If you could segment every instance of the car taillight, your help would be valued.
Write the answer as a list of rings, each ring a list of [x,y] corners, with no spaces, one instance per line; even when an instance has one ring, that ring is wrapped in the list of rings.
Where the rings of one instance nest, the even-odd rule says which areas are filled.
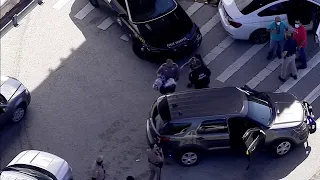
[[[160,140],[160,142],[165,142],[169,141],[170,138],[166,137],[161,137]]]
[[[234,20],[228,19],[229,24],[234,27],[237,28],[241,27],[243,25],[240,23],[236,22],[232,21]]]

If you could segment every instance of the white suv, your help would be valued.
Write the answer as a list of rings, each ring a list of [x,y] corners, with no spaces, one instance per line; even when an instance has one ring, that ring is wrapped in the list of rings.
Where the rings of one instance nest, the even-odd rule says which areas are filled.
[[[65,160],[55,155],[45,152],[34,150],[28,150],[22,152],[15,157],[0,173],[0,180],[12,179],[35,180],[73,180],[72,169]]]

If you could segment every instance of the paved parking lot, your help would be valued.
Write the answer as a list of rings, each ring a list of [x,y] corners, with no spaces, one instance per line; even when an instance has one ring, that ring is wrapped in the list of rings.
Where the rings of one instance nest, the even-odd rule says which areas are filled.
[[[93,8],[84,0],[54,0],[36,8],[20,22],[20,27],[11,30],[1,40],[1,73],[18,78],[29,88],[32,94],[32,100],[26,120],[17,125],[10,125],[3,128],[0,133],[0,167],[2,168],[18,153],[26,149],[37,149],[51,152],[64,158],[72,165],[77,180],[88,179],[91,164],[98,154],[103,154],[106,158],[108,179],[124,179],[128,174],[144,180],[148,174],[146,157],[144,153],[146,147],[145,132],[145,123],[150,105],[159,94],[151,89],[158,65],[138,59],[131,50],[131,42],[118,25],[110,12]],[[309,35],[307,51],[309,68],[299,71],[299,81],[288,81],[283,85],[277,78],[280,72],[280,61],[267,61],[265,57],[268,50],[268,44],[256,45],[246,41],[233,40],[226,33],[221,25],[216,8],[190,1],[178,1],[201,30],[204,39],[198,51],[204,56],[212,72],[212,87],[248,85],[258,90],[271,91],[278,90],[292,92],[300,99],[305,99],[312,102],[316,116],[320,117],[320,77],[318,73],[320,69],[320,53]],[[250,169],[246,171],[247,161],[243,156],[229,152],[217,152],[201,162],[198,166],[190,168],[181,167],[173,161],[168,160],[163,170],[164,180],[214,179],[251,179],[268,180],[272,179],[309,180],[320,168],[320,146],[318,141],[320,132],[311,136],[309,142],[310,148],[299,147],[286,157],[275,159],[264,153],[257,154]],[[185,69],[179,82],[178,90],[185,90],[187,81]]]

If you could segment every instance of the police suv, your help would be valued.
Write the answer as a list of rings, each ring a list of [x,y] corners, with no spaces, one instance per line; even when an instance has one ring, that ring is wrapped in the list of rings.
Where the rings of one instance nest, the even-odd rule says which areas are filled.
[[[89,0],[94,7],[100,7],[105,5],[116,13],[118,24],[126,29],[133,42],[132,47],[134,52],[138,57],[143,59],[147,58],[151,55],[170,57],[187,52],[191,52],[201,45],[202,37],[199,28],[190,18],[179,4],[174,0]]]

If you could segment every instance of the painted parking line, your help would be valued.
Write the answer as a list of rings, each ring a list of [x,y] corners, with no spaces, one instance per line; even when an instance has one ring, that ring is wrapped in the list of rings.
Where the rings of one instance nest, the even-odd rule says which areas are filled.
[[[129,37],[125,34],[124,34],[119,38],[122,39],[124,41],[128,42],[129,41]]]
[[[312,102],[315,101],[320,95],[320,83],[316,88],[305,97],[304,100],[310,103],[314,103]]]
[[[53,8],[57,10],[61,10],[70,0],[60,0],[54,4]]]
[[[106,30],[114,23],[113,19],[110,17],[109,17],[105,19],[102,23],[97,26],[99,29]]]
[[[203,59],[203,60],[207,66],[209,64],[214,60],[226,49],[232,44],[235,40],[229,36],[227,37],[219,44],[215,47],[206,55],[205,56]]]
[[[302,70],[298,71],[298,76],[297,80],[291,79],[291,78],[288,80],[282,85],[278,88],[277,92],[287,92],[289,90],[296,84],[314,68],[320,61],[320,52],[319,52],[314,56],[307,62],[307,68]]]
[[[188,15],[190,17],[203,6],[205,5],[202,3],[194,2],[191,6],[190,5],[186,11],[185,11]]]
[[[200,33],[201,31],[202,36],[205,36],[213,27],[220,22],[220,17],[219,13],[216,13],[209,21],[200,28]]]
[[[93,9],[94,11],[94,6],[91,5],[91,3],[88,3],[85,7],[80,10],[74,17],[80,20],[84,19]]]
[[[217,77],[216,80],[218,80],[224,83],[226,81],[236,72],[245,64],[256,54],[264,47],[267,43],[264,44],[254,45],[249,49],[239,58],[232,64],[227,68],[224,71],[224,72]]]
[[[281,65],[282,61],[282,60],[277,58],[271,62],[262,70],[254,77],[247,83],[245,84],[247,85],[251,88],[255,88],[256,87],[267,77]]]

